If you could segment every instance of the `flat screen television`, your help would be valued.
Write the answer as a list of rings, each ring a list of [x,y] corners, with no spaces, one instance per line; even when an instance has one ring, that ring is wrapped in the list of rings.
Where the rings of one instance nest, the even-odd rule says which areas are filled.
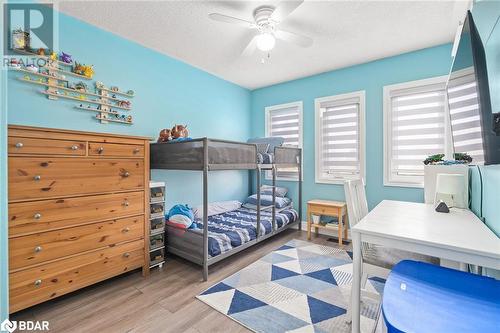
[[[500,164],[500,132],[498,128],[499,115],[492,112],[486,60],[484,47],[470,11],[469,11],[463,26],[458,45],[446,87],[448,98],[453,145],[455,153],[468,153],[473,159],[473,164]]]

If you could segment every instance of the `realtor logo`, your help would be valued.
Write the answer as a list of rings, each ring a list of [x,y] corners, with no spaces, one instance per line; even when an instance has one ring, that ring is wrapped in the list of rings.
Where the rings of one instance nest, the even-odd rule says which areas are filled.
[[[3,8],[4,14],[3,22],[4,40],[4,55],[17,55],[12,49],[29,51],[41,49],[50,50],[54,50],[54,13],[52,4],[26,3],[5,3]]]
[[[0,331],[6,331],[11,333],[15,331],[17,327],[17,322],[15,321],[10,321],[9,319],[5,319],[0,325]]]

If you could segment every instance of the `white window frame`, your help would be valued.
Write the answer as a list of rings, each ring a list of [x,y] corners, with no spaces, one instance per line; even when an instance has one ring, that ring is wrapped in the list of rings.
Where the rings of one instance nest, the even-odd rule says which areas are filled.
[[[391,110],[392,112],[391,93],[394,90],[398,90],[416,88],[427,85],[431,85],[442,84],[442,88],[445,93],[444,114],[444,130],[443,134],[445,139],[444,146],[445,144],[445,154],[448,155],[450,151],[451,142],[449,136],[449,114],[447,97],[446,92],[446,86],[448,75],[441,76],[424,79],[389,85],[383,87],[383,171],[384,175],[383,178],[384,186],[420,188],[424,188],[423,177],[421,182],[409,181],[405,181],[403,176],[397,179],[393,178],[390,171],[392,145],[392,133],[391,129],[392,117]]]
[[[333,102],[341,100],[351,99],[355,98],[359,99],[359,148],[360,170],[360,178],[366,180],[366,157],[365,144],[366,140],[365,109],[365,90],[318,98],[315,99],[315,182],[322,184],[343,184],[347,180],[354,179],[354,177],[335,178],[331,177],[322,177],[320,167],[321,148],[322,144],[321,125],[320,108],[321,104],[325,102]]]
[[[266,137],[270,136],[270,131],[271,127],[270,116],[271,111],[283,109],[288,108],[297,107],[299,114],[299,138],[298,140],[299,144],[299,148],[303,149],[303,101],[298,101],[282,104],[269,106],[265,107],[265,135]],[[288,181],[299,181],[298,175],[293,177],[276,177],[277,180]],[[272,179],[272,178],[269,172],[265,172],[265,178],[268,180]],[[303,169],[303,160],[301,155],[302,165],[302,171]]]

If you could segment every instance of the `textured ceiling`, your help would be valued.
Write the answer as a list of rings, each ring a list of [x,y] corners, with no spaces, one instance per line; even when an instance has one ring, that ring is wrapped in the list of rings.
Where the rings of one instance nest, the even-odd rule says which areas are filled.
[[[312,47],[304,49],[279,40],[268,61],[262,64],[261,60],[264,55],[258,52],[246,58],[239,55],[252,37],[252,31],[241,27],[212,21],[208,17],[208,13],[217,12],[252,21],[252,10],[261,5],[277,5],[279,1],[254,2],[250,1],[57,1],[60,11],[180,60],[249,89],[253,89],[336,69],[453,41],[456,30],[469,5],[469,1],[306,1],[279,26],[283,29],[304,34],[315,39]]]

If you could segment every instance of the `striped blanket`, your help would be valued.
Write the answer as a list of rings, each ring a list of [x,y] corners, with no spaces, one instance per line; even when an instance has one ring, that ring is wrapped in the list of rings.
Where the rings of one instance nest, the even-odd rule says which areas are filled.
[[[208,237],[208,248],[209,256],[212,257],[219,255],[256,238],[256,225],[257,211],[242,207],[239,209],[221,214],[210,216],[208,219]],[[298,219],[298,214],[294,209],[290,208],[282,211],[276,214],[276,227],[280,228]],[[261,212],[260,231],[260,236],[271,233],[272,231],[272,213],[269,211]],[[191,231],[202,232],[203,226],[202,221],[198,220],[195,222],[197,229]]]

